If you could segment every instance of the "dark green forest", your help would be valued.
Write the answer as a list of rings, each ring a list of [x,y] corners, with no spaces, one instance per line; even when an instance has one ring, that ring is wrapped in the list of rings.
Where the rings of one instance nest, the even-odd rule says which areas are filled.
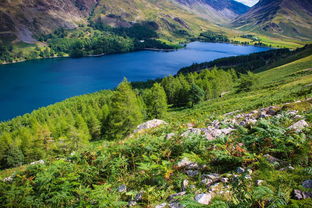
[[[47,43],[47,46],[42,48],[36,47],[26,53],[21,51],[18,52],[14,51],[11,43],[7,43],[0,46],[0,61],[8,63],[20,59],[28,60],[40,58],[63,57],[63,56],[78,57],[109,54],[126,52],[147,49],[145,48],[162,49],[176,49],[180,47],[179,45],[169,45],[158,40],[157,41],[158,35],[156,32],[156,26],[149,22],[146,23],[136,24],[129,28],[113,28],[101,23],[93,23],[89,26],[82,26],[76,29],[71,30],[62,28],[58,29],[52,33],[47,35],[40,35],[36,37],[39,41]]]
[[[279,66],[306,56],[312,53],[312,45],[306,45],[305,47],[294,50],[286,49],[277,49],[263,52],[240,56],[234,57],[230,57],[218,59],[213,61],[196,64],[180,69],[178,73],[185,73],[203,70],[203,69],[212,68],[215,66],[224,69],[234,69],[240,73],[247,73],[248,71],[255,72],[265,71],[265,70]]]

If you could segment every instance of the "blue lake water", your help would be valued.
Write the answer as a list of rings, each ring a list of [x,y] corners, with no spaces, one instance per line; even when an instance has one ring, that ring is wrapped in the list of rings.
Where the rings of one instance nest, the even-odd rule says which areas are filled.
[[[38,60],[6,65],[0,65],[0,121],[4,121],[23,114],[28,113],[40,107],[55,103],[70,97],[94,92],[99,90],[114,88],[125,76],[130,81],[141,81],[163,77],[170,74],[175,75],[180,68],[196,63],[214,60],[218,58],[241,55],[269,50],[269,48],[256,47],[252,46],[242,46],[229,44],[193,42],[189,44],[186,48],[171,52],[143,51],[121,54],[110,55],[99,57],[89,57],[76,59],[68,58]]]

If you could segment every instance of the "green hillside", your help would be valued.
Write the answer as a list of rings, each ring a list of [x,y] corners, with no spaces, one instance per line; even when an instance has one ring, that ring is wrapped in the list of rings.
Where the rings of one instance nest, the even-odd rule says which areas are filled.
[[[310,197],[311,162],[312,84],[312,55],[305,57],[259,73],[237,74],[234,70],[226,71],[216,69],[165,78],[151,88],[133,90],[130,84],[125,80],[113,91],[103,91],[93,94],[76,97],[35,111],[31,113],[0,124],[0,164],[2,168],[0,186],[0,206],[5,207],[128,207],[216,207],[310,207],[312,202]],[[138,128],[136,126],[143,122],[154,118],[162,119],[166,122],[154,121]],[[162,124],[154,128],[148,128],[158,124]]]

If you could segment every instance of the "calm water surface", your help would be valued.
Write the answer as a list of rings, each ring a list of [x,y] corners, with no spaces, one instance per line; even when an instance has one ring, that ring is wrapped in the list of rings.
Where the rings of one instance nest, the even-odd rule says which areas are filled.
[[[158,78],[171,74],[175,74],[180,68],[196,63],[213,60],[218,58],[232,56],[254,53],[268,50],[267,48],[216,43],[206,43],[194,42],[189,44],[186,48],[171,52],[144,51],[98,57],[91,57],[75,59],[70,58],[38,60],[6,65],[0,65],[0,121],[7,120],[16,116],[28,113],[37,108],[58,102],[70,97],[94,92],[100,90],[114,88],[125,76],[131,81],[141,81]]]

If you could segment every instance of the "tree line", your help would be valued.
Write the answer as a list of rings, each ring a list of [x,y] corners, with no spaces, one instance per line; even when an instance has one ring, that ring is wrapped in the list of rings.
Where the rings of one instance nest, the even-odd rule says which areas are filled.
[[[80,57],[94,55],[120,53],[145,49],[145,48],[168,49],[174,49],[180,47],[177,45],[169,45],[158,40],[158,35],[155,27],[152,23],[136,24],[129,28],[113,28],[101,23],[93,23],[89,26],[82,26],[72,30],[67,30],[63,28],[59,28],[52,33],[47,35],[43,34],[36,37],[39,41],[47,43],[47,46],[42,47],[38,47],[34,45],[26,50],[13,50],[12,44],[7,44],[0,47],[0,62],[11,62],[19,60],[28,60],[41,58],[60,57],[66,56],[75,57]]]
[[[223,92],[232,91],[237,80],[237,75],[234,70],[225,71],[216,68],[212,70],[206,70],[200,73],[191,73],[187,75],[170,76],[153,83],[152,87],[141,89],[135,89],[126,79],[113,91],[102,91],[92,94],[71,98],[60,103],[55,104],[51,106],[39,109],[30,114],[23,115],[7,122],[0,123],[0,169],[13,167],[48,157],[56,157],[62,155],[66,155],[87,145],[92,141],[105,139],[110,140],[121,139],[130,134],[136,126],[146,120],[157,118],[165,118],[169,107],[191,107],[203,101],[213,99],[219,97]]]
[[[263,71],[267,69],[276,67],[296,60],[307,56],[312,53],[312,45],[307,45],[299,49],[294,50],[286,49],[276,49],[263,52],[255,53],[247,55],[229,57],[213,60],[215,61],[201,63],[197,64],[197,63],[187,67],[185,67],[179,70],[179,73],[185,73],[203,70],[203,69],[212,68],[215,66],[224,69],[234,69],[238,72],[242,73],[246,73],[249,71],[256,72]]]

